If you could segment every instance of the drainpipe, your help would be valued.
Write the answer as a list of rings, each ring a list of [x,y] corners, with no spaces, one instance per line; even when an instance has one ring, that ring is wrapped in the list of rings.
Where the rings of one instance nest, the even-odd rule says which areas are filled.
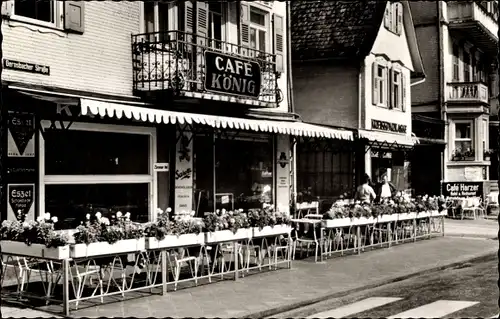
[[[438,93],[439,109],[441,116],[441,118],[445,123],[443,135],[446,143],[447,142],[448,134],[447,135],[448,125],[446,107],[444,99],[445,86],[444,65],[443,34],[442,22],[444,18],[442,12],[443,9],[441,1],[436,2],[437,7],[438,19],[437,23],[438,29],[438,37],[439,53],[440,55],[438,60],[439,78],[439,89]],[[441,180],[445,181],[447,180],[446,167],[446,160],[448,152],[448,145],[446,145],[441,157],[441,165],[442,171],[441,176]]]

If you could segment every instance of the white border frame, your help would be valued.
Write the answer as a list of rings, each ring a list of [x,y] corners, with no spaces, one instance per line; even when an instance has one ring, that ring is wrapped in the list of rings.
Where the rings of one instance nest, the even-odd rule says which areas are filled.
[[[149,203],[150,207],[148,217],[150,221],[156,219],[156,208],[158,205],[157,180],[157,174],[154,172],[153,167],[157,160],[157,132],[155,127],[132,126],[105,124],[90,123],[78,122],[71,125],[69,129],[73,130],[115,133],[149,135],[149,174],[139,175],[45,175],[45,141],[40,131],[39,144],[39,193],[38,197],[39,213],[42,217],[45,212],[45,185],[82,184],[103,184],[108,183],[115,184],[138,183],[149,183]],[[42,120],[41,127],[45,129],[51,126],[50,121]]]

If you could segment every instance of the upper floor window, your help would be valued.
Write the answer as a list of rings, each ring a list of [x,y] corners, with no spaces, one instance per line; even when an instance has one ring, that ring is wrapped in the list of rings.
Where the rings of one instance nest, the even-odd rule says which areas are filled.
[[[453,65],[453,72],[452,76],[454,81],[459,81],[459,49],[458,45],[454,44],[453,45],[452,49],[453,53],[452,61]]]
[[[403,7],[402,3],[398,2],[389,2],[386,9],[384,19],[384,27],[388,30],[398,35],[401,35],[403,27]]]
[[[387,107],[387,95],[388,91],[387,78],[387,66],[374,62],[372,70],[373,74],[373,87],[372,98],[373,104],[378,106]]]
[[[14,5],[14,15],[24,17],[31,19],[51,23],[55,23],[56,10],[55,1],[39,0],[15,0]]]
[[[145,33],[149,33],[149,40],[152,41],[157,40],[162,41],[168,38],[169,24],[169,4],[161,2],[155,1],[144,1],[144,29]]]
[[[222,49],[223,31],[224,20],[223,19],[223,8],[221,2],[210,2],[209,5],[208,28],[208,36],[210,40],[211,44],[210,46],[216,49]]]
[[[470,82],[471,80],[470,63],[471,65],[471,57],[469,53],[469,52],[464,51],[463,54],[463,70],[464,82]]]
[[[403,108],[403,90],[402,75],[401,71],[392,69],[391,72],[391,103],[391,108],[402,110]]]
[[[251,7],[250,10],[249,38],[250,42],[250,48],[254,49],[258,51],[266,52],[267,47],[268,23],[268,17],[267,13],[257,8]]]

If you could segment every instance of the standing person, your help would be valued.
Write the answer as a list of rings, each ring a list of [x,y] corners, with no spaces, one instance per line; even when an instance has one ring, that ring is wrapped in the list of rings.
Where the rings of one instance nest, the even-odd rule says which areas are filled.
[[[358,200],[364,203],[371,203],[376,197],[376,195],[374,189],[369,185],[370,181],[370,179],[366,172],[363,178],[363,184],[359,186],[358,186],[355,197],[355,200]]]
[[[397,191],[396,187],[389,181],[387,171],[386,171],[382,173],[381,177],[382,181],[380,183],[377,188],[377,197],[378,201],[382,201],[394,197]]]

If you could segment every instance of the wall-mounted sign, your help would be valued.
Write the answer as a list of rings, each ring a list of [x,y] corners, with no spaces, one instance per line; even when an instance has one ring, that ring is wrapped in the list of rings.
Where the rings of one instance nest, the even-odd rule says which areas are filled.
[[[372,119],[371,124],[372,122],[372,129],[380,130],[398,133],[406,133],[407,129],[407,125],[393,123]]]
[[[284,163],[288,164],[291,162],[285,158],[290,158],[290,155],[286,155],[291,153],[290,152],[291,147],[289,137],[286,135],[281,135],[281,134],[277,136],[277,155],[279,159],[276,164],[276,180],[277,184],[276,197],[276,207],[279,211],[289,213],[290,211],[291,186],[290,169],[290,165],[282,165]]]
[[[446,197],[481,197],[483,194],[483,182],[447,182],[442,184],[442,194]]]
[[[155,163],[153,167],[153,170],[156,172],[168,172],[169,170],[169,163]]]
[[[9,157],[35,157],[35,117],[33,114],[25,113],[8,112],[8,148],[7,152]]]
[[[215,52],[205,51],[205,90],[214,92],[253,97],[258,97],[260,93],[261,83],[261,72],[260,65],[256,62],[251,61]]]
[[[192,174],[193,166],[192,156],[193,144],[192,132],[184,132],[177,130],[176,135],[177,139],[176,150],[175,175],[175,211],[180,212],[184,211],[191,212],[193,208],[193,178]]]
[[[35,190],[35,184],[8,184],[7,188],[8,202],[8,207],[7,220],[16,220],[18,217],[19,211],[26,216],[26,220],[34,220],[34,212]]]
[[[48,66],[36,64],[25,62],[16,61],[8,59],[3,59],[3,68],[8,69],[33,73],[45,75],[50,75],[50,67]]]

